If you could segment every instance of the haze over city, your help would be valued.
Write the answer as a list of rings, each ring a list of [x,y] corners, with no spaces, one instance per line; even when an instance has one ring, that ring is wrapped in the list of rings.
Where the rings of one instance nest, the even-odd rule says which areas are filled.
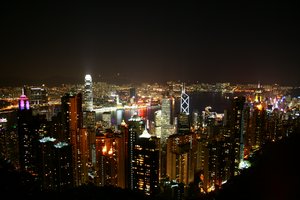
[[[276,83],[284,85],[299,85],[299,28],[297,19],[299,16],[298,7],[289,2],[273,3],[260,2],[226,3],[124,3],[50,2],[7,2],[1,4],[0,36],[1,44],[1,52],[0,59],[1,73],[0,86],[20,86],[24,84],[39,84],[43,83],[53,85],[64,83],[82,83],[82,78],[85,74],[92,73],[94,81],[105,81],[119,83],[144,82],[165,82],[171,80],[179,80],[187,82],[205,82]]]

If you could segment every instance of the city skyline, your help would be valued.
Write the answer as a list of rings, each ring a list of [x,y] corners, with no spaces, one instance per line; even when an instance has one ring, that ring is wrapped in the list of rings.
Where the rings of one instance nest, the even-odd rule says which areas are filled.
[[[299,135],[299,120],[300,98],[287,96],[289,87],[272,86],[265,89],[260,87],[254,88],[250,85],[241,86],[236,92],[224,95],[224,91],[231,91],[230,84],[216,84],[213,92],[203,92],[201,84],[192,88],[199,92],[185,93],[186,87],[176,83],[171,87],[167,86],[119,87],[111,87],[107,83],[94,83],[103,86],[92,92],[93,78],[88,74],[84,77],[85,87],[65,87],[41,88],[33,86],[24,86],[21,97],[13,100],[4,96],[12,97],[14,93],[20,94],[20,89],[4,89],[1,101],[2,109],[0,115],[0,172],[4,178],[1,182],[5,184],[2,194],[14,197],[16,188],[23,198],[35,199],[45,195],[47,199],[60,199],[75,193],[87,199],[96,197],[88,194],[104,196],[108,188],[144,195],[139,198],[152,199],[217,199],[240,198],[240,194],[246,195],[246,199],[273,199],[278,196],[288,199],[295,196],[298,186],[297,182],[298,172],[293,162]],[[195,109],[194,104],[204,104],[205,108]],[[225,106],[223,110],[217,110],[214,105]],[[21,174],[10,178],[11,172]],[[181,93],[180,97],[174,93],[179,89]],[[216,88],[225,88],[216,92]],[[103,195],[97,192],[103,190]],[[94,189],[91,194],[89,188]]]
[[[287,2],[277,3],[256,2],[235,4],[225,3],[186,3],[182,4],[126,3],[100,3],[96,4],[82,3],[19,3],[5,2],[2,6],[0,23],[2,27],[1,35],[1,73],[0,86],[20,86],[24,84],[40,84],[55,85],[63,83],[83,83],[82,78],[85,74],[91,74],[94,82],[105,81],[119,83],[154,82],[166,82],[172,80],[179,80],[183,82],[212,82],[255,83],[260,82],[264,84],[275,83],[283,85],[299,85],[299,40],[298,36],[299,28],[297,20],[297,6]]]

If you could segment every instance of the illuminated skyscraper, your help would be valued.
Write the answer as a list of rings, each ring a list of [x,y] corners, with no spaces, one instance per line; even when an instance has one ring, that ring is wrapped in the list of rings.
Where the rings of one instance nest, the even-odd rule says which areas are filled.
[[[86,111],[92,111],[93,109],[93,91],[92,78],[90,74],[86,74],[88,75],[85,75],[85,79],[84,92],[84,103],[83,110]]]
[[[173,131],[172,120],[172,105],[173,103],[171,98],[164,98],[162,99],[161,108],[161,143],[165,143],[167,138],[172,134],[173,134],[172,129]]]
[[[22,89],[22,94],[19,99],[19,110],[21,111],[25,110],[29,110],[30,108],[29,101],[28,97],[24,94],[24,89]]]
[[[89,153],[88,148],[87,137],[87,133],[86,128],[83,128],[83,122],[82,101],[82,97],[81,93],[77,94],[67,94],[62,97],[62,104],[64,135],[64,140],[62,141],[67,141],[67,143],[71,144],[72,152],[72,162],[74,186],[79,186],[83,184],[87,183],[88,177],[88,171],[87,166]]]
[[[185,87],[183,84],[181,94],[180,108],[180,112],[177,117],[177,133],[180,134],[189,134],[190,130],[189,110],[189,97],[186,93],[185,91]]]
[[[232,155],[232,161],[233,166],[231,168],[232,172],[231,170],[232,175],[238,175],[239,173],[239,164],[243,161],[244,155],[244,144],[245,126],[245,122],[244,118],[245,112],[245,100],[246,100],[244,96],[239,96],[241,97],[234,97],[232,100],[231,114],[231,118],[230,125],[231,129]]]
[[[147,195],[152,195],[156,194],[159,190],[158,183],[159,185],[159,139],[156,137],[152,137],[148,132],[146,127],[143,132],[137,139],[134,146],[133,155],[133,190],[137,191],[141,191]]]
[[[55,170],[54,187],[56,191],[63,191],[66,189],[72,188],[73,184],[72,167],[72,154],[72,150],[71,145],[65,142],[58,142],[54,144],[54,153],[52,156],[52,161],[54,162]]]
[[[189,97],[186,93],[185,90],[185,86],[183,83],[181,94],[180,109],[180,113],[186,113],[184,114],[189,115]]]
[[[36,156],[35,153],[36,148],[34,148],[35,140],[37,145],[38,138],[38,134],[35,130],[34,132],[32,111],[29,106],[29,100],[22,89],[22,94],[20,97],[19,101],[18,120],[18,126],[17,124],[18,130],[19,146],[20,166],[21,170],[23,170],[36,174],[37,172],[35,160]]]
[[[83,127],[86,128],[87,135],[88,149],[89,154],[88,158],[89,166],[94,167],[92,166],[96,164],[96,149],[95,151],[96,134],[95,132],[96,116],[95,112],[93,110],[93,87],[92,78],[90,74],[86,74],[85,77],[84,93],[83,112]]]
[[[195,133],[192,133],[184,135],[175,134],[170,136],[167,141],[167,172],[166,170],[167,175],[171,180],[175,180],[179,183],[183,183],[187,185],[188,184],[194,181],[194,176],[196,168],[197,152],[197,142]]]
[[[54,143],[56,139],[54,138],[48,137],[44,137],[40,139],[39,140],[39,165],[40,163],[39,169],[40,175],[41,189],[45,191],[48,191],[55,190],[55,174],[56,172],[54,164],[55,163],[53,158],[54,152]]]
[[[97,134],[96,139],[96,156],[97,160],[96,169],[97,173],[96,174],[96,184],[100,186],[113,186],[118,187],[125,188],[125,139],[123,134],[116,133],[112,132],[106,132]]]
[[[18,142],[19,144],[19,157],[20,169],[28,172],[34,176],[39,176],[39,161],[38,157],[39,147],[38,149],[39,143],[39,138],[44,132],[43,128],[45,124],[45,120],[44,116],[38,115],[34,116],[31,109],[29,105],[29,100],[24,93],[20,96],[19,103],[19,107],[17,115]]]
[[[136,142],[139,136],[142,132],[142,127],[144,126],[144,122],[141,117],[138,116],[136,112],[128,121],[128,134],[127,153],[128,157],[126,160],[126,164],[128,168],[126,177],[127,176],[126,181],[127,179],[127,184],[126,184],[129,189],[133,190],[136,188],[134,179],[135,175],[134,166],[134,150]]]

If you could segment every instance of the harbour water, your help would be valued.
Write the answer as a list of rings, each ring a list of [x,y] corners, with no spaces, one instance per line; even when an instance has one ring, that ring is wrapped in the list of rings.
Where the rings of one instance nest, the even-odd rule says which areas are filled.
[[[220,92],[195,92],[189,94],[189,107],[190,113],[197,111],[201,113],[205,108],[205,107],[210,106],[212,111],[219,113],[223,113],[226,108],[230,105],[230,100],[233,94],[224,94]],[[135,108],[117,109],[111,112],[111,122],[113,125],[117,125],[121,124],[122,120],[128,121],[129,118],[135,113],[144,118],[150,121],[154,121],[154,113],[162,108],[158,105],[154,106],[150,106],[139,108]],[[177,113],[180,111],[180,98],[175,99],[174,112]],[[96,117],[97,120],[102,119],[102,113],[98,113]]]

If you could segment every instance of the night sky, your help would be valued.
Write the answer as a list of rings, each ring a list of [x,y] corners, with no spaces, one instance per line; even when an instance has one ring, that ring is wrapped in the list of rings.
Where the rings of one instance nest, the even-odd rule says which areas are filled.
[[[263,84],[276,83],[283,85],[300,85],[300,72],[299,5],[291,4],[287,1],[278,2],[248,1],[239,4],[217,3],[213,1],[204,1],[209,3],[172,3],[87,3],[87,1],[62,3],[58,1],[43,1],[16,3],[12,1],[0,2],[0,38],[1,50],[0,59],[1,73],[0,86],[20,86],[24,84],[42,84],[55,85],[63,83],[83,83],[85,73],[90,73],[95,81],[108,81],[114,83],[164,82],[172,80],[188,82],[201,82],[210,83],[221,82],[244,83],[255,83],[259,82]]]

